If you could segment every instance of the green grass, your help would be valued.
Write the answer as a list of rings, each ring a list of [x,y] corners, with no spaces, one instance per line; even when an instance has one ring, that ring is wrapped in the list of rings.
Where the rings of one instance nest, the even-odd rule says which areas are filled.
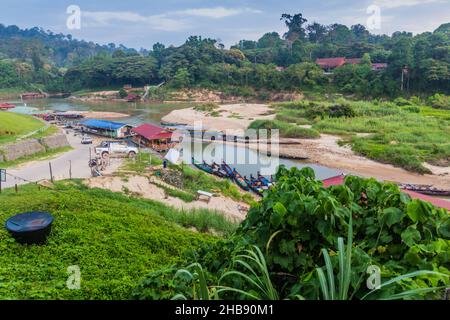
[[[17,194],[12,190],[6,190],[0,196],[0,225],[4,224],[7,218],[17,213],[35,210],[51,212],[56,217],[47,246],[27,246],[16,243],[4,228],[0,228],[0,299],[129,299],[133,289],[144,276],[149,272],[170,266],[178,262],[183,262],[183,252],[189,249],[196,249],[201,243],[215,242],[216,238],[205,234],[191,232],[167,220],[178,220],[181,224],[210,225],[206,212],[194,214],[196,222],[185,212],[181,212],[156,202],[131,199],[118,193],[59,182],[54,190],[43,189],[39,192],[34,184],[20,187]],[[66,288],[67,268],[73,265],[79,265],[81,272],[81,290],[70,290]]]
[[[427,162],[435,165],[446,166],[450,165],[450,110],[438,109],[427,106],[414,104],[413,101],[407,101],[408,105],[401,106],[392,102],[349,101],[341,99],[324,101],[310,101],[306,100],[273,104],[278,120],[291,123],[302,123],[306,120],[313,124],[312,129],[322,133],[342,135],[344,144],[350,144],[354,151],[368,158],[400,167],[410,171],[421,173],[431,173],[422,163]],[[336,104],[349,107],[355,114],[351,117],[330,117],[327,113],[328,108]],[[370,136],[358,136],[357,133],[370,133]],[[301,134],[294,132],[290,135],[294,137]],[[283,127],[283,125],[270,124],[274,127]],[[289,136],[286,129],[284,129],[284,136]]]
[[[280,137],[291,138],[295,138],[312,139],[319,138],[320,136],[319,132],[313,129],[300,127],[294,124],[277,120],[255,120],[250,124],[249,129],[261,130],[262,129],[272,130],[275,129],[279,130]]]
[[[0,111],[0,145],[5,143],[14,142],[18,138],[25,135],[46,127],[45,123],[37,119],[27,115],[15,114],[15,113]],[[49,127],[48,129],[42,132],[29,137],[32,138],[40,138],[44,136],[55,132],[57,128]]]
[[[0,164],[2,168],[8,168],[15,167],[21,164],[32,161],[38,161],[48,159],[53,157],[59,154],[67,152],[73,149],[72,147],[68,146],[64,147],[52,149],[42,152],[39,152],[29,156],[22,157],[16,160],[0,162]]]
[[[407,170],[422,173],[429,173],[428,169],[423,166],[423,162],[445,166],[450,165],[450,122],[439,117],[425,117],[420,114],[397,110],[397,114],[376,117],[372,116],[363,116],[350,119],[324,119],[313,126],[321,132],[333,134],[352,135],[348,140],[354,151],[369,158],[385,163],[389,163],[403,168]],[[372,133],[374,134],[366,137],[358,137],[354,135],[359,132]]]

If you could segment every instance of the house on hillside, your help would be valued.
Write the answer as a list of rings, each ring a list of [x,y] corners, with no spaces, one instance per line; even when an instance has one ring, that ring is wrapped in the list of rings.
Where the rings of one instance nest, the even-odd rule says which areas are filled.
[[[175,146],[177,142],[174,142],[174,133],[163,128],[155,125],[149,124],[144,124],[131,130],[132,134],[132,140],[138,144],[138,145],[151,148],[159,152],[163,152],[167,151]]]
[[[316,60],[316,64],[318,64],[325,72],[329,73],[333,70],[344,65],[346,63],[346,59],[343,57],[340,57],[336,58],[320,58]]]
[[[323,69],[325,73],[330,73],[335,69],[347,64],[357,65],[361,63],[362,59],[360,58],[351,58],[337,57],[335,58],[320,58],[316,60],[316,64],[317,64]],[[377,71],[385,69],[389,66],[387,63],[373,63],[372,65],[372,69],[373,71]]]
[[[130,93],[126,98],[125,96],[125,100],[128,102],[136,102],[140,100],[141,99],[140,95],[132,93]]]
[[[108,137],[113,138],[125,138],[130,136],[131,132],[132,126],[122,123],[113,122],[109,121],[94,119],[88,119],[88,120],[81,122],[82,131],[89,133]]]

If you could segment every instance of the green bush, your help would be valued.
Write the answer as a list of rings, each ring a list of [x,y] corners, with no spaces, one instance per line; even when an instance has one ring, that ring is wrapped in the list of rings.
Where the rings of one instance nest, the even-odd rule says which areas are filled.
[[[412,200],[395,185],[382,183],[372,179],[364,179],[348,176],[343,186],[335,186],[325,189],[320,181],[316,181],[313,170],[309,168],[288,170],[282,166],[276,175],[277,183],[257,205],[252,206],[247,218],[231,238],[206,245],[191,254],[191,259],[204,267],[209,288],[218,285],[243,291],[221,292],[220,299],[248,299],[247,293],[257,294],[258,290],[252,283],[268,284],[280,299],[290,298],[319,299],[321,286],[316,274],[316,267],[323,265],[323,249],[343,247],[337,238],[347,236],[352,240],[346,252],[347,257],[351,253],[348,288],[348,297],[361,300],[369,291],[362,281],[368,267],[374,265],[380,267],[382,282],[401,275],[423,270],[438,272],[434,274],[424,273],[407,281],[399,281],[388,288],[384,287],[371,298],[381,298],[417,289],[415,298],[441,299],[443,291],[427,291],[430,287],[444,287],[449,285],[450,266],[450,217],[445,209],[437,209],[430,204],[419,200]],[[135,298],[146,299],[166,298],[176,294],[182,294],[192,299],[192,289],[187,283],[174,280],[175,270],[191,263],[182,264],[175,265],[173,269],[151,274],[141,283],[135,292]],[[252,262],[261,262],[258,272],[253,273],[250,269],[254,264],[235,263],[236,259],[246,259],[239,252],[255,244],[265,256]],[[327,268],[338,263],[336,257],[342,253],[328,249],[327,254],[332,262]],[[230,270],[235,272],[233,277],[228,277]],[[244,272],[248,278],[239,276]],[[157,293],[156,286],[162,290]]]
[[[450,110],[450,96],[447,96],[443,94],[436,94],[428,98],[428,103],[434,108]]]

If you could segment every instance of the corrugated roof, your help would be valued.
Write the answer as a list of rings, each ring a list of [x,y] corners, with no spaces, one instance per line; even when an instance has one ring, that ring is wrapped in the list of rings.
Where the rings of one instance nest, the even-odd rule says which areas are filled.
[[[133,129],[132,132],[133,132],[149,140],[163,139],[167,139],[172,137],[172,133],[170,132],[166,132],[164,128],[151,124],[144,124],[140,126]]]
[[[325,68],[336,68],[341,66],[345,64],[345,58],[343,57],[338,57],[336,58],[320,58],[316,60],[316,62],[320,67]]]
[[[103,120],[93,119],[88,119],[90,120],[83,121],[82,124],[83,125],[87,127],[98,128],[103,129],[116,130],[128,125],[121,123],[120,123]]]

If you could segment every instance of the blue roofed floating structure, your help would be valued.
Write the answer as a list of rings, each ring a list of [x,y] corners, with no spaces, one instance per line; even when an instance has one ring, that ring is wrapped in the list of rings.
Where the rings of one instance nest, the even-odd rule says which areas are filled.
[[[131,132],[132,126],[124,123],[113,122],[104,120],[93,119],[89,119],[81,122],[83,132],[91,133],[93,134],[100,135],[112,138],[125,138],[131,136]]]

